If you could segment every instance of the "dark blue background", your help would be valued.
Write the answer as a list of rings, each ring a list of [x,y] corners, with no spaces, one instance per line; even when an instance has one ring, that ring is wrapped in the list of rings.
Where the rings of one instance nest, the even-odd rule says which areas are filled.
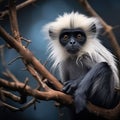
[[[43,35],[41,31],[41,27],[48,22],[54,20],[58,15],[62,15],[65,12],[78,11],[81,13],[87,14],[86,12],[78,2],[77,0],[37,0],[39,1],[22,9],[18,11],[18,20],[20,32],[22,36],[32,41],[32,44],[30,44],[29,48],[38,59],[42,59],[41,60],[43,64],[47,58],[48,54],[46,51],[47,47],[47,42],[43,37]],[[37,103],[37,107],[36,111],[34,110],[32,106],[23,112],[11,112],[2,108],[0,108],[0,120],[6,119],[6,120],[10,119],[19,120],[59,120],[59,109],[57,109],[54,105],[54,101],[51,101],[47,102],[41,101],[41,103]],[[89,0],[89,1],[93,7],[102,17],[107,23],[114,26],[119,25],[120,25],[120,0]],[[20,81],[24,81],[26,76],[27,76],[31,79],[30,80],[29,84],[33,86],[34,87],[36,86],[36,82],[32,82],[35,81],[30,74],[29,75],[27,71],[25,72],[20,70],[24,67],[24,66],[20,60],[18,60],[10,66],[8,66],[10,69],[16,76]],[[5,58],[8,63],[11,59],[12,59],[18,55],[15,50],[5,50]],[[9,27],[10,25],[8,18],[9,17],[5,17],[3,21],[1,20],[0,19],[0,23],[10,34],[11,32]],[[102,39],[103,44],[107,47],[112,50],[111,46],[108,39],[105,37],[101,37]],[[62,116],[62,120],[70,120],[69,115],[66,111],[66,108],[62,108],[62,112],[66,113]],[[120,28],[114,29],[117,39],[120,40]],[[0,3],[0,10],[4,10],[4,5],[7,5],[7,0],[4,1],[6,2]],[[1,37],[0,40],[0,44],[4,43],[3,39]],[[4,69],[0,67],[0,73]],[[0,60],[0,65],[1,66],[1,62]]]

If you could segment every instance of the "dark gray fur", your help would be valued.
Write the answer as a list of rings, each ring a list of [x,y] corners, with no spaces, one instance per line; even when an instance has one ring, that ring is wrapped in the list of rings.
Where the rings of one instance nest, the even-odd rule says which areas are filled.
[[[78,113],[83,110],[86,106],[86,104],[87,100],[88,100],[97,105],[107,108],[111,108],[115,107],[118,103],[119,101],[119,97],[117,93],[117,92],[114,91],[114,82],[112,70],[106,62],[97,63],[97,61],[92,61],[88,55],[84,55],[76,62],[76,56],[68,58],[67,60],[62,63],[61,64],[61,68],[63,76],[63,80],[64,86],[63,91],[74,96],[75,102],[75,106],[77,114]]]

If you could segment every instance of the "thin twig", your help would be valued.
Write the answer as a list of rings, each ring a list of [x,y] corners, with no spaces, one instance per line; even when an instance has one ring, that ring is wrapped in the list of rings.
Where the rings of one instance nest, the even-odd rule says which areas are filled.
[[[27,76],[24,83],[25,83],[25,84],[23,88],[24,90],[27,85],[29,81],[29,78]]]
[[[0,53],[2,61],[2,64],[6,71],[7,72],[3,72],[4,75],[12,79],[13,81],[18,82],[17,78],[13,75],[7,67],[7,66],[5,62],[4,55],[4,47],[6,46],[2,46],[0,49]]]
[[[5,107],[9,109],[10,110],[15,111],[19,111],[19,108],[17,108],[8,104],[4,102],[0,101],[0,105]]]
[[[38,82],[41,87],[42,85],[42,89],[43,88],[47,91],[49,89],[50,89],[42,80],[42,79],[36,70],[31,66],[27,64],[26,65],[26,66],[28,70],[37,81]]]
[[[19,31],[17,18],[16,9],[15,1],[13,0],[9,0],[9,15],[11,28],[14,38],[21,43],[21,39]]]
[[[16,6],[16,10],[19,10],[37,1],[38,0],[28,0]],[[0,17],[1,19],[5,16],[9,14],[9,12],[10,11],[6,10],[2,12],[0,12]]]
[[[2,64],[6,69],[6,64],[4,58],[4,51],[5,45],[1,45],[0,48],[0,55],[2,63]]]
[[[2,93],[5,97],[10,98],[10,99],[15,101],[16,102],[21,102],[21,98],[13,94],[12,93],[5,90],[1,90],[0,93],[1,94]]]
[[[14,73],[13,75],[9,69],[6,69],[6,72],[3,72],[3,76],[4,75],[7,77],[11,78],[14,82],[18,82],[18,80],[15,76]]]
[[[31,42],[31,40],[29,40],[23,37],[20,38],[25,41],[27,44],[25,45],[26,49]]]
[[[23,106],[19,108],[19,110],[23,110],[22,111],[28,108],[36,102],[36,98],[34,98],[31,100]]]
[[[16,57],[9,62],[8,61],[8,65],[10,65],[16,61],[17,60],[23,58],[22,56],[18,56]]]

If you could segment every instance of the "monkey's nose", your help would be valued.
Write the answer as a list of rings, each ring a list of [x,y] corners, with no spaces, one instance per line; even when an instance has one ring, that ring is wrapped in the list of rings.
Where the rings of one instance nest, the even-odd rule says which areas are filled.
[[[71,44],[75,44],[75,41],[71,42],[69,43]]]
[[[71,39],[70,42],[71,45],[74,45],[76,43],[74,39]]]

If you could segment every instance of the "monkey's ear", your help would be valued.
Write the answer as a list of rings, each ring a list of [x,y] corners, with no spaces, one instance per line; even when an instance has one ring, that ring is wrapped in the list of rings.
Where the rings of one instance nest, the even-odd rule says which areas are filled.
[[[90,31],[94,33],[96,33],[97,32],[96,25],[95,23],[92,23],[90,27]]]
[[[52,37],[53,36],[53,32],[50,28],[49,30],[49,36]]]
[[[91,23],[90,23],[88,31],[89,31],[89,35],[92,37],[97,37],[98,33],[99,35],[100,30],[102,27],[98,20],[94,18],[89,19],[91,20]]]
[[[95,34],[93,35],[97,35],[102,27],[99,20],[96,18],[92,18],[94,17],[90,18],[89,19],[90,23],[89,28],[89,32]]]
[[[50,28],[49,29],[48,33],[49,31],[49,37],[54,40],[56,37],[56,35],[54,31],[53,33],[54,30]]]

